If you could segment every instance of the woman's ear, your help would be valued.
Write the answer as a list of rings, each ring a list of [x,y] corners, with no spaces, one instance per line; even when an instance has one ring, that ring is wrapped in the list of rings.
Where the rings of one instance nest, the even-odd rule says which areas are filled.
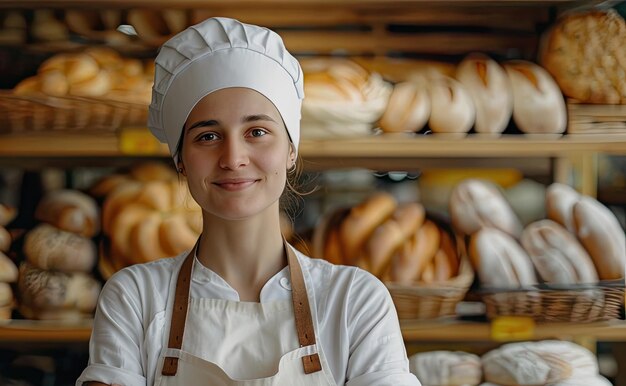
[[[178,173],[184,175],[182,176],[186,176],[186,175],[183,163],[178,161],[177,168]]]
[[[289,151],[289,168],[295,166],[296,158],[296,154],[294,145],[291,143],[290,142]]]

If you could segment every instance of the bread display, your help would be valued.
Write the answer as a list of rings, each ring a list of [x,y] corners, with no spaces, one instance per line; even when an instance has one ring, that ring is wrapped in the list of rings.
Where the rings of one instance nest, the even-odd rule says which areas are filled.
[[[610,210],[595,199],[584,195],[574,206],[573,211],[574,224],[578,238],[589,253],[594,262],[601,280],[606,280],[618,279],[626,277],[626,240],[624,232],[615,216]]]
[[[533,266],[529,257],[522,247],[508,234],[497,229],[485,227],[472,235],[469,244],[469,255],[475,270],[478,274],[482,286],[494,288],[510,288],[531,286],[537,284],[537,280]]]
[[[122,13],[120,10],[102,9],[97,10],[79,9],[68,9],[65,13],[65,21],[70,31],[83,37],[94,41],[103,42],[110,45],[120,45],[129,43],[131,39],[129,36],[121,32],[117,31],[117,27],[122,24]]]
[[[427,271],[428,267],[435,257],[440,245],[440,232],[436,225],[431,220],[426,220],[422,226],[404,243],[391,263],[391,270],[389,279],[400,284],[409,285],[418,280]],[[425,281],[429,282],[434,280],[434,266],[430,277],[427,273]]]
[[[29,263],[40,269],[49,270],[58,270],[66,272],[89,272],[93,267],[96,261],[97,254],[95,245],[93,241],[89,239],[76,234],[62,230],[47,224],[42,223],[27,233],[24,242],[24,253]]]
[[[614,10],[593,9],[564,15],[544,34],[540,62],[553,76],[565,95],[582,103],[626,104],[626,53],[623,48],[626,40],[626,21]]]
[[[526,342],[506,344],[497,349],[491,351],[482,356],[483,373],[485,381],[500,385],[509,386],[544,385],[578,379],[599,377],[599,371],[596,357],[588,350],[571,342],[561,341],[542,341],[538,342]]]
[[[567,123],[567,113],[565,101],[559,87],[549,73],[538,65],[531,62],[518,60],[504,63],[504,67],[509,77],[513,93],[513,118],[518,128],[526,134],[560,134],[565,131]]]
[[[40,221],[45,222],[65,231],[72,232],[85,237],[92,237],[99,232],[100,224],[100,218],[99,209],[95,200],[91,197],[77,190],[63,189],[50,192],[45,195],[39,203],[35,212],[35,218]]]
[[[573,216],[573,209],[575,204],[580,200],[581,196],[578,192],[568,185],[559,183],[553,183],[546,189],[546,213],[548,218],[558,223],[564,227],[570,232],[575,233],[575,228]]]
[[[55,16],[54,11],[49,9],[37,9],[34,11],[33,20],[31,26],[31,35],[38,41],[44,42],[63,41],[67,41],[69,37],[69,32],[67,26]]]
[[[367,136],[373,134],[373,129],[385,110],[392,90],[392,85],[383,80],[379,74],[369,72],[354,62],[347,59],[310,59],[301,62],[304,73],[304,89],[306,97],[303,102],[301,123],[302,131],[302,138],[318,138]]]
[[[482,365],[480,357],[474,354],[462,352],[442,351],[432,351],[415,354],[409,357],[409,371],[419,377],[420,383],[424,386],[454,386],[477,385],[481,383],[482,375]]]
[[[513,107],[513,96],[509,80],[505,71],[497,62],[482,54],[474,54],[466,57],[459,64],[456,71],[456,78],[467,90],[473,100],[476,113],[474,128],[477,133],[498,134],[503,132],[511,118]]]
[[[386,108],[380,120],[380,127],[383,131],[388,133],[409,132],[416,132],[422,129],[428,121],[431,110],[430,98],[425,83],[421,82],[403,82],[395,85]]]
[[[463,85],[453,78],[447,77],[436,77],[428,80],[428,88],[431,104],[431,111],[428,123],[431,130],[435,133],[466,133],[473,127],[475,120],[475,110],[474,103],[470,95]]]
[[[504,197],[495,185],[487,181],[469,178],[462,181],[454,187],[449,200],[449,211],[452,223],[456,231],[469,236],[484,227],[490,227],[502,230],[516,238],[521,234],[522,226],[519,220]]]
[[[521,237],[521,243],[531,259],[536,270],[543,281],[547,283],[564,284],[597,283],[598,276],[592,260],[587,252],[573,235],[557,223],[546,219],[529,224],[525,229]]]
[[[188,23],[185,10],[181,9],[155,10],[138,8],[129,10],[127,17],[130,24],[134,26],[140,39],[152,45],[160,45],[173,36],[187,27]]]
[[[18,11],[9,11],[4,14],[0,13],[0,44],[5,45],[20,45],[26,42],[27,38],[27,24],[23,15]]]

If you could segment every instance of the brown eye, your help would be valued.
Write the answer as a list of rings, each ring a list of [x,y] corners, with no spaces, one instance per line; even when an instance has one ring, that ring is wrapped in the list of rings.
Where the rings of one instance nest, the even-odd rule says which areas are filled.
[[[263,136],[268,133],[267,132],[266,130],[260,128],[256,128],[252,130],[251,131],[251,136],[255,137],[259,137]]]

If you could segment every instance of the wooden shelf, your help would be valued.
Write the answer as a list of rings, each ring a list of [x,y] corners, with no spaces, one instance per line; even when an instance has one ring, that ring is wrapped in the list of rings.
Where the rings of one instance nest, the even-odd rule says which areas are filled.
[[[42,322],[25,320],[13,320],[0,324],[0,342],[88,342],[91,333],[92,321],[86,321],[79,323]],[[492,341],[490,324],[486,323],[450,321],[402,321],[401,326],[404,338],[408,342],[445,342],[462,341],[473,342]],[[536,325],[532,339],[571,339],[585,337],[593,338],[598,341],[615,342],[626,342],[626,321],[616,320],[617,321],[590,323],[586,324],[563,323]]]

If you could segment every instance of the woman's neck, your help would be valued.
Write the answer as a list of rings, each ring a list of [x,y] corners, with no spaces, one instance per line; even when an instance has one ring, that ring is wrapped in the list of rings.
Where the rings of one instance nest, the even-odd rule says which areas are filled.
[[[260,292],[264,284],[287,264],[280,227],[278,211],[276,209],[250,219],[232,221],[219,218],[203,213],[203,231],[197,253],[198,259],[202,264],[216,273],[237,291],[242,301],[259,301]]]

